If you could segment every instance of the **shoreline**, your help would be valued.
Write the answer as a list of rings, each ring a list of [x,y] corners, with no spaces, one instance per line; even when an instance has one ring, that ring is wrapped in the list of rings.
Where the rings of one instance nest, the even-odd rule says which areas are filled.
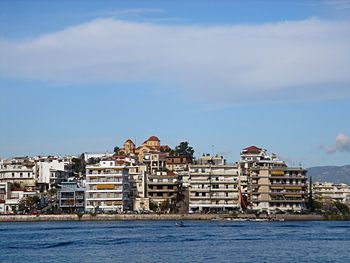
[[[255,215],[240,215],[236,217],[225,214],[111,214],[99,214],[95,215],[87,214],[67,214],[63,215],[0,215],[0,222],[39,222],[62,221],[128,221],[137,220],[142,221],[165,220],[201,220],[205,221],[214,220],[247,219],[254,219]],[[342,217],[326,217],[322,215],[273,215],[273,219],[288,221],[320,221],[343,220],[350,220]]]

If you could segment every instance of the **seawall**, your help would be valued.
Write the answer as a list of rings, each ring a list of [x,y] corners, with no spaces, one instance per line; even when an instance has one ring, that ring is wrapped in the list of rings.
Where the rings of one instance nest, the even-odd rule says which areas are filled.
[[[216,219],[220,220],[231,218],[231,215],[205,214],[117,214],[113,215],[107,214],[99,214],[95,215],[85,214],[81,215],[73,214],[65,214],[63,215],[0,215],[0,222],[29,222],[52,221],[107,221],[130,220],[212,220]],[[273,218],[282,219],[289,221],[318,221],[325,220],[324,216],[318,215],[277,215]],[[241,215],[237,218],[255,218],[251,215]]]

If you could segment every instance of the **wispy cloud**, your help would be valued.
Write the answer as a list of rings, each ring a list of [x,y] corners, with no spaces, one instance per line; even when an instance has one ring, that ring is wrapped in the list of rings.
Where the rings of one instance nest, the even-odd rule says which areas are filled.
[[[182,93],[191,98],[209,100],[218,100],[226,104],[238,103],[249,101],[301,99],[308,100],[318,98],[325,99],[350,96],[350,22],[332,22],[313,19],[302,21],[286,22],[256,25],[210,26],[198,26],[184,25],[180,26],[121,21],[110,19],[100,19],[70,27],[62,31],[44,35],[30,40],[16,41],[0,40],[0,76],[43,80],[52,83],[71,83],[88,84],[140,82]]]
[[[132,16],[136,16],[148,14],[153,14],[157,13],[159,14],[164,13],[164,10],[157,8],[136,8],[132,9],[121,9],[107,10],[89,14],[86,14],[91,16],[106,17],[117,17]]]
[[[332,6],[338,9],[350,9],[350,0],[324,0],[320,2],[324,4],[326,5],[331,6]]]
[[[335,144],[327,148],[325,148],[326,152],[330,154],[337,152],[350,152],[350,137],[344,134],[340,134],[338,135],[337,135]]]

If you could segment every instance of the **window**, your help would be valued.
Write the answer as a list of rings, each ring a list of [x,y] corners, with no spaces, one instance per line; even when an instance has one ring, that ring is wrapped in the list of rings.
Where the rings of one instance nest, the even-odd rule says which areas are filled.
[[[12,173],[12,179],[15,175],[15,173]]]
[[[199,193],[197,192],[196,191],[195,196],[199,196]]]
[[[20,175],[21,179],[23,177],[23,173],[21,171]]]
[[[202,196],[206,196],[206,192],[205,194],[203,191]]]

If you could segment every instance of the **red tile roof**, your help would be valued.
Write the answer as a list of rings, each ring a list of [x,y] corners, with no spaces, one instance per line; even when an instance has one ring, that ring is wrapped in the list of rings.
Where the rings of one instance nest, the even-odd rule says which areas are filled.
[[[145,142],[150,141],[156,141],[160,142],[159,138],[155,136],[152,136],[148,138]]]
[[[262,150],[262,149],[255,146],[252,146],[248,147],[242,150],[248,152],[254,152],[252,153],[259,152]]]

